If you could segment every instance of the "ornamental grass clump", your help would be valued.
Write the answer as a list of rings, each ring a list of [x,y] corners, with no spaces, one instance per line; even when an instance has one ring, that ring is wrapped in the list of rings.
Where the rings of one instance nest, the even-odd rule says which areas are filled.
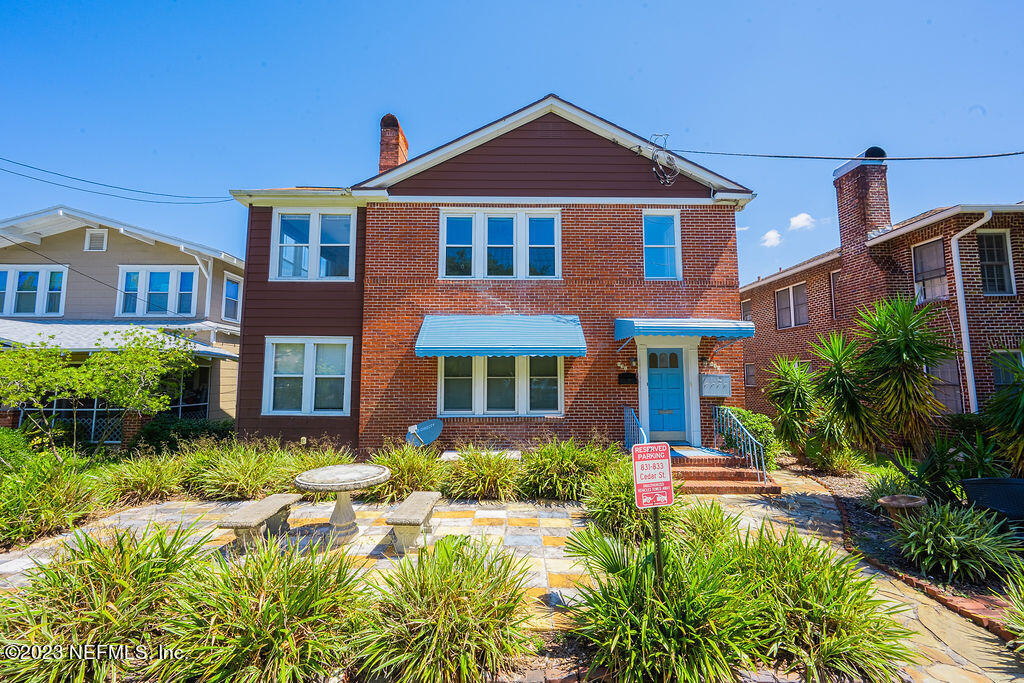
[[[823,444],[816,444],[807,453],[808,459],[815,468],[826,474],[836,476],[849,476],[863,471],[867,466],[867,460],[862,454],[847,446],[827,447]]]
[[[863,499],[864,504],[879,513],[883,511],[882,506],[878,503],[878,499],[884,497],[892,495],[922,495],[921,487],[893,465],[888,464],[867,479],[867,491]]]
[[[1016,553],[1022,549],[1021,537],[1007,528],[995,514],[971,507],[948,504],[927,506],[920,515],[904,517],[897,524],[892,540],[904,556],[926,574],[949,580],[981,581],[988,576],[1000,573],[1012,566]]]
[[[508,457],[501,450],[486,450],[469,445],[458,449],[460,459],[449,464],[443,489],[444,494],[451,499],[472,499],[505,501],[514,498],[521,462]]]
[[[592,479],[583,501],[589,518],[601,531],[626,541],[635,543],[653,537],[653,517],[651,511],[639,509],[636,504],[631,460],[621,460]],[[660,508],[661,524],[667,534],[679,527],[681,505]]]
[[[1005,616],[1005,622],[1007,627],[1017,639],[1010,644],[1013,649],[1020,651],[1024,650],[1024,561],[1019,557],[1015,557],[1007,577],[1004,582],[1006,598],[1009,604]]]
[[[229,681],[233,683],[296,682],[320,680],[350,665],[353,635],[361,623],[363,609],[356,567],[344,553],[317,545],[301,550],[296,546],[281,547],[276,543],[262,539],[248,548],[242,562],[215,555],[212,566],[198,566],[186,575],[172,609],[162,614],[168,647],[179,649],[180,658],[153,661],[149,673],[158,681]]]
[[[166,500],[182,492],[181,483],[184,472],[184,464],[180,458],[169,455],[138,455],[110,465],[101,470],[98,476],[98,484],[99,494],[102,499],[114,505],[126,506]]]
[[[26,659],[0,658],[0,679],[13,683],[52,681],[116,681],[144,667],[145,652],[134,649],[140,647],[152,654],[164,636],[163,627],[185,571],[199,561],[203,538],[194,539],[192,527],[179,527],[169,535],[160,527],[150,527],[140,534],[120,528],[98,539],[78,532],[65,551],[49,564],[40,566],[30,573],[31,582],[21,591],[0,598],[0,640],[5,645],[34,645],[44,648],[63,647],[64,657]],[[70,648],[87,645],[128,646],[128,652],[107,658],[86,659],[69,655]]]
[[[739,515],[727,515],[718,501],[698,499],[682,508],[679,527],[679,538],[685,547],[693,551],[733,544],[737,541],[741,519]]]
[[[371,462],[388,468],[392,474],[389,480],[359,492],[360,498],[369,501],[388,503],[405,500],[413,491],[439,491],[445,480],[447,470],[434,448],[429,446],[424,447],[414,446],[404,442],[387,444],[372,457]]]
[[[240,500],[260,498],[283,489],[288,473],[284,465],[280,443],[270,439],[243,441],[236,438],[221,440],[202,438],[190,444],[184,445],[181,450],[184,463],[183,487],[188,492],[205,499],[216,500]]]
[[[530,448],[523,453],[519,484],[520,495],[524,498],[569,501],[577,501],[582,499],[592,478],[625,455],[617,443],[594,441],[584,443],[571,438],[564,441],[549,439]]]
[[[99,506],[93,478],[84,472],[89,461],[78,457],[71,450],[59,449],[34,454],[25,460],[18,469],[0,476],[0,548],[65,530],[96,511]]]
[[[417,557],[405,557],[393,571],[377,575],[371,588],[374,603],[368,611],[365,627],[353,641],[354,651],[360,656],[360,674],[382,676],[387,680],[402,682],[468,683],[486,680],[485,676],[506,671],[515,659],[537,650],[538,644],[526,628],[529,615],[526,591],[527,571],[526,561],[507,550],[461,536],[447,536],[438,540],[434,547],[421,549]]]

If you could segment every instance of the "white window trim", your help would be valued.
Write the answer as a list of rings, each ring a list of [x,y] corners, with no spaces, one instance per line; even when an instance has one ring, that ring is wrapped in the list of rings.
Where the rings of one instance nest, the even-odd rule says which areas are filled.
[[[118,269],[118,278],[115,297],[115,317],[126,318],[157,318],[161,317],[182,318],[196,317],[197,302],[200,285],[200,274],[198,266],[170,265],[129,265],[119,264]],[[146,312],[150,272],[170,272],[171,276],[168,295],[168,306],[175,310],[150,313]],[[139,272],[139,286],[135,313],[122,313],[122,309],[124,294],[125,276],[126,272]],[[191,301],[191,310],[187,313],[175,313],[180,292],[180,281],[182,272],[191,272],[193,276],[193,285]]]
[[[1004,241],[1007,250],[1010,288],[1011,291],[1007,293],[988,293],[982,292],[985,297],[1011,297],[1017,295],[1016,279],[1012,245],[1011,233],[1009,229],[997,229],[981,229],[977,230],[977,234],[1000,234],[1004,235]],[[981,275],[981,261],[979,252],[978,263],[979,278]]]
[[[529,356],[516,356],[516,407],[514,411],[486,411],[486,357],[473,356],[472,375],[472,409],[468,411],[444,411],[444,357],[437,357],[437,416],[442,418],[449,417],[468,417],[483,418],[532,416],[543,417],[564,417],[564,357],[558,357],[557,369],[558,399],[558,408],[554,411],[529,411]]]
[[[487,208],[453,207],[440,210],[438,238],[438,279],[447,281],[492,280],[526,280],[549,281],[562,279],[562,268],[561,209],[551,208],[526,209],[510,207],[497,207]],[[486,274],[487,226],[487,217],[514,217],[513,276],[490,276]],[[446,274],[446,222],[449,217],[472,217],[472,274],[467,276],[451,276]],[[532,276],[528,275],[529,251],[529,221],[531,217],[554,218],[554,230],[555,276]]]
[[[950,298],[949,293],[949,279],[948,270],[945,270],[946,288],[945,292],[941,295],[930,299],[919,299],[917,288],[916,272],[915,253],[916,248],[928,244],[935,242],[943,242],[943,264],[945,269],[945,248],[944,237],[940,236],[935,238],[930,238],[910,245],[911,265],[910,275],[912,281],[914,301],[916,305],[920,305],[931,302],[948,300]]]
[[[274,207],[272,214],[272,228],[271,232],[269,281],[290,282],[355,282],[356,253],[358,232],[357,223],[357,209],[353,207],[287,207]],[[280,253],[280,219],[282,214],[288,215],[299,214],[306,214],[310,215],[309,254],[309,265],[306,278],[278,276]],[[321,215],[350,215],[351,225],[349,249],[349,275],[345,277],[319,277],[320,242],[321,230],[320,219]]]
[[[683,277],[681,245],[681,232],[680,211],[676,209],[646,209],[642,211],[641,224],[641,234],[642,250],[641,254],[644,265],[644,280],[659,281],[681,281]],[[643,219],[647,216],[669,216],[673,217],[675,244],[674,242],[676,276],[667,278],[659,277],[649,277],[646,272],[646,259],[645,252],[647,245],[644,234]],[[665,247],[668,245],[650,245],[654,247]]]
[[[795,321],[795,303],[793,295],[793,289],[802,284],[805,288],[805,296],[807,293],[807,281],[800,281],[792,284],[786,287],[782,287],[775,290],[773,296],[773,305],[777,330],[783,330],[806,326],[810,324],[809,305],[809,296],[807,301],[808,309],[807,322],[797,324]],[[777,293],[781,291],[788,291],[791,319],[791,324],[786,327],[780,327],[779,323]]]
[[[756,364],[752,363],[744,363],[744,386],[749,387],[756,386]],[[748,367],[754,368],[753,374],[754,378],[754,381],[750,383],[747,383],[746,378],[747,380],[746,369]]]
[[[830,271],[829,275],[829,279],[831,302],[832,319],[834,320],[838,319],[835,281],[832,276],[838,273],[841,273],[841,269]]]
[[[752,299],[750,298],[740,300],[740,311],[742,320],[747,320],[743,316],[742,308],[744,303],[750,303],[750,315],[751,317],[750,322],[753,318],[753,314]]]
[[[91,252],[95,253],[107,251],[108,243],[108,230],[104,228],[87,228],[85,231],[85,239],[83,247],[83,252]],[[91,235],[100,234],[103,236],[103,249],[90,249],[89,247]]]
[[[4,264],[0,269],[7,272],[7,280],[2,309],[0,315],[15,317],[63,317],[67,295],[69,266],[52,264],[45,265],[27,264]],[[30,313],[14,313],[14,307],[15,296],[17,292],[17,277],[19,272],[29,272],[34,271],[39,273],[39,283],[36,292],[35,310]],[[62,284],[59,310],[53,314],[45,312],[48,297],[49,277],[50,272],[62,272]]]
[[[240,322],[242,307],[243,286],[244,280],[242,276],[226,273],[224,275],[224,281],[222,289],[221,316],[222,320],[229,322]],[[234,318],[230,318],[226,316],[227,290],[227,284],[229,280],[238,283],[238,316]]]
[[[262,392],[262,415],[319,417],[324,416],[351,416],[353,337],[349,336],[336,337],[330,336],[303,337],[289,336],[266,336],[265,342]],[[302,411],[273,411],[273,345],[279,343],[297,343],[305,344],[303,378],[303,392]],[[346,344],[344,409],[340,411],[334,410],[312,410],[315,385],[315,344]]]

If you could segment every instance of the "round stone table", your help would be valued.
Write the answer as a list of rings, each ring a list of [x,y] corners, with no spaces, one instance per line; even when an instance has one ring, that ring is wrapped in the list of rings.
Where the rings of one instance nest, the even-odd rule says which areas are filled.
[[[337,498],[330,522],[333,528],[332,535],[335,542],[345,543],[356,536],[358,529],[350,497],[350,492],[387,481],[391,475],[390,469],[382,466],[362,463],[327,466],[303,472],[295,477],[294,484],[300,490],[310,492],[337,492]]]

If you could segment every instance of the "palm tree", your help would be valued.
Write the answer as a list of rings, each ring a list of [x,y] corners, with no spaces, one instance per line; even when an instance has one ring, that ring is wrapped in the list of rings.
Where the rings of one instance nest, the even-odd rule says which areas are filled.
[[[782,356],[777,356],[772,359],[769,371],[770,378],[764,391],[766,399],[776,411],[776,433],[781,440],[789,445],[791,452],[802,457],[806,454],[807,434],[815,409],[813,373],[796,359]]]
[[[878,412],[871,407],[870,397],[865,390],[865,370],[860,360],[861,348],[859,343],[840,332],[833,331],[827,336],[819,335],[817,342],[811,345],[812,352],[827,365],[815,375],[815,393],[821,405],[823,430],[823,438],[833,431],[843,435],[854,444],[867,450],[874,451],[878,443],[884,440],[884,431]]]
[[[867,344],[860,357],[865,387],[880,417],[886,421],[891,431],[908,439],[919,454],[932,433],[935,418],[944,408],[933,394],[935,379],[926,370],[955,355],[933,324],[939,312],[930,304],[918,308],[912,298],[899,297],[876,302],[873,307],[859,310],[857,335]]]
[[[1018,476],[1024,476],[1024,362],[1017,360],[1016,356],[998,357],[993,360],[1012,376],[1012,381],[994,394],[985,407],[984,411],[992,436],[1004,451],[1008,460],[1013,463],[1014,473]]]

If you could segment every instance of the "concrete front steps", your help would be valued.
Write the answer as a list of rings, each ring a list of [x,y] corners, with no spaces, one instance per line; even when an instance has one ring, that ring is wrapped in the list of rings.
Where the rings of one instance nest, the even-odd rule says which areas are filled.
[[[781,487],[769,478],[767,482],[758,482],[758,472],[750,468],[738,466],[738,463],[746,464],[741,459],[728,456],[704,454],[700,455],[673,456],[672,461],[673,478],[684,481],[681,488],[683,493],[692,494],[781,494]]]

